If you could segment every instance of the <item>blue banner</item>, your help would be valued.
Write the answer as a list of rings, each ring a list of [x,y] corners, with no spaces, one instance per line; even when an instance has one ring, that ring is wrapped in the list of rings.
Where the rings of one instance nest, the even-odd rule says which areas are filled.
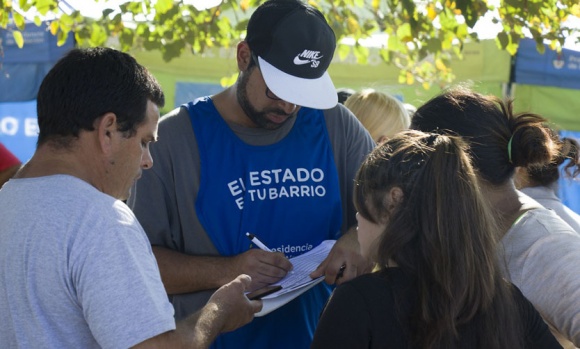
[[[38,134],[38,126],[36,110],[36,100],[26,102],[0,103],[0,141],[23,163],[29,160],[35,151]]]
[[[41,26],[37,26],[33,23],[27,22],[23,31],[21,31],[24,41],[24,46],[20,49],[14,40],[12,32],[15,28],[14,25],[9,25],[7,29],[0,29],[0,37],[2,41],[3,56],[1,60],[3,64],[10,63],[36,63],[55,62],[67,52],[74,47],[74,35],[70,34],[63,46],[57,46],[57,38],[49,32],[49,27],[45,24],[41,24]]]
[[[204,83],[182,82],[176,82],[175,87],[176,87],[175,92],[174,107],[179,107],[180,105],[188,103],[198,98],[216,94],[224,90],[219,84]]]
[[[70,35],[64,45],[57,47],[57,38],[48,32],[48,27],[44,24],[38,27],[33,23],[27,23],[22,33],[24,40],[24,46],[20,49],[15,42],[13,36],[14,25],[8,27],[8,29],[0,29],[1,54],[0,59],[0,102],[7,102],[28,101],[36,99],[38,90],[44,77],[59,58],[74,47],[73,35]]]
[[[546,44],[544,54],[538,53],[535,40],[529,39],[525,39],[520,41],[518,50],[515,61],[515,82],[519,84],[560,87],[571,89],[580,89],[580,51],[576,51],[568,49],[564,49],[559,53],[550,49]]]

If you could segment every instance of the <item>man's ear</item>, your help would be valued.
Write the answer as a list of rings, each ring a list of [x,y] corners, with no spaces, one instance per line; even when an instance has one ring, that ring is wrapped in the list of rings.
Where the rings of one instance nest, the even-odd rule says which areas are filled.
[[[103,116],[96,120],[95,124],[95,128],[97,133],[100,147],[102,151],[106,154],[110,154],[113,148],[113,141],[117,127],[116,115],[110,112],[103,115]]]
[[[237,46],[237,59],[238,69],[241,71],[245,71],[249,65],[252,58],[251,55],[251,51],[246,41],[241,41]]]

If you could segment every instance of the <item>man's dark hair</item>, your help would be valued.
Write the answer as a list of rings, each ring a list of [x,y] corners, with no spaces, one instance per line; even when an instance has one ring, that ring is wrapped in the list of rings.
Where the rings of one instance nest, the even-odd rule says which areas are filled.
[[[38,144],[40,145],[50,140],[64,147],[68,146],[71,140],[78,137],[81,130],[92,131],[95,120],[110,111],[116,115],[119,130],[129,137],[134,135],[138,126],[144,121],[148,99],[160,107],[165,103],[163,92],[159,84],[152,75],[131,56],[113,49],[100,47],[87,49],[73,49],[57,62],[44,79],[38,92],[37,105],[39,132]]]
[[[345,101],[353,94],[357,91],[354,90],[349,88],[338,88],[337,91],[338,101],[339,103],[344,105]]]

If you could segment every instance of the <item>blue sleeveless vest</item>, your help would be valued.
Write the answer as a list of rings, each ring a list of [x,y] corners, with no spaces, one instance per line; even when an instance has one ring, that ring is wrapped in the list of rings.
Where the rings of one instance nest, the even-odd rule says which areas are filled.
[[[210,98],[204,97],[191,102],[187,106],[199,148],[201,169],[200,186],[196,202],[196,211],[200,222],[220,253],[225,256],[237,255],[253,247],[245,234],[250,231],[261,239],[270,249],[283,252],[289,258],[306,252],[324,240],[339,238],[342,219],[341,201],[337,171],[322,111],[301,107],[292,129],[283,139],[274,144],[263,146],[253,146],[245,143],[237,137],[218,113]],[[233,332],[220,335],[212,347],[217,348],[303,348],[309,347],[321,311],[330,293],[330,289],[325,283],[321,283],[295,300],[268,315],[254,319],[251,323]]]

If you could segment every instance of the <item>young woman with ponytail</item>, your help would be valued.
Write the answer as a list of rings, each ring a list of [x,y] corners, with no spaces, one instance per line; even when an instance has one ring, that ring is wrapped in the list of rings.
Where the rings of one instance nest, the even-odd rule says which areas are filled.
[[[322,315],[311,348],[561,348],[537,312],[516,287],[503,279],[497,256],[497,245],[500,233],[490,209],[480,191],[478,181],[466,150],[466,144],[460,138],[408,130],[378,146],[367,158],[359,170],[355,180],[354,203],[357,210],[358,236],[362,254],[376,262],[375,271],[339,286],[334,292]]]
[[[492,96],[485,96],[462,87],[458,87],[444,92],[419,108],[412,118],[411,129],[457,135],[469,143],[471,156],[480,181],[480,188],[486,199],[494,209],[496,220],[500,227],[502,263],[506,277],[521,290],[539,312],[562,345],[567,348],[580,347],[580,237],[574,230],[552,211],[546,209],[535,201],[516,189],[514,182],[515,167],[543,166],[552,163],[561,153],[561,144],[556,138],[543,117],[530,113],[513,113],[511,101],[504,101]]]

